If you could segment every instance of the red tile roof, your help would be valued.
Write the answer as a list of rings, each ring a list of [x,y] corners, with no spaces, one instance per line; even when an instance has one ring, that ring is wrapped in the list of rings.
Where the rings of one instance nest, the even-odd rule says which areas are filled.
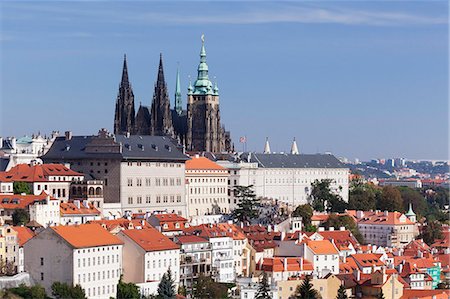
[[[70,203],[61,203],[60,206],[60,210],[61,216],[72,215],[99,215],[101,214],[99,210],[94,207],[92,203],[88,204],[88,207],[84,206],[82,202],[80,202],[80,208],[79,208],[75,205],[76,204],[72,202]]]
[[[35,233],[30,229],[26,227],[22,226],[14,226],[13,228],[18,234],[18,238],[19,246],[22,247],[27,241],[35,236]]]
[[[11,195],[0,195],[0,208],[13,210],[16,209],[25,209],[30,205],[36,202],[44,201],[48,199],[53,200],[58,200],[52,197],[51,197],[44,192],[43,192],[39,195],[21,195],[17,194]]]
[[[261,265],[259,262],[256,266],[256,270],[262,270],[266,272],[273,272],[294,271],[314,271],[312,264],[308,261],[302,258],[292,257],[293,258],[277,257],[271,258],[264,258]],[[286,270],[284,264],[286,261]]]
[[[331,241],[327,240],[316,240],[318,241],[312,240],[307,240],[306,243],[309,248],[316,254],[323,255],[337,254],[339,253],[337,249],[333,243]]]
[[[83,224],[79,225],[59,226],[52,226],[47,228],[52,230],[71,245],[72,247],[77,248],[97,247],[101,246],[122,245],[123,243],[120,239],[106,231],[103,227],[98,224]]]
[[[170,240],[167,236],[164,235],[154,228],[147,228],[145,229],[124,230],[120,233],[122,233],[132,240],[142,248],[146,251],[158,251],[180,249],[179,245]]]
[[[186,163],[186,170],[221,170],[226,171],[226,168],[225,168],[214,162],[205,157],[201,157],[195,156],[190,158],[192,159],[191,160],[187,160]]]
[[[177,236],[176,238],[177,242],[175,242],[179,244],[198,243],[206,243],[209,241],[204,238],[198,236],[192,235],[187,235],[183,236]]]
[[[82,174],[74,171],[61,164],[38,164],[33,166],[26,164],[19,164],[7,171],[2,173],[8,180],[16,181],[29,182],[43,182],[48,181],[48,176],[85,176]]]
[[[378,258],[380,257],[375,254],[371,253],[362,253],[358,254],[354,254],[348,257],[348,259],[353,259],[356,263],[356,264],[361,266],[362,267],[367,267],[378,266],[382,266],[386,265]]]
[[[418,290],[404,289],[402,297],[399,298],[402,299],[448,299],[450,296],[450,290],[446,289],[428,290]]]
[[[320,235],[325,239],[329,240],[333,240],[338,249],[343,250],[346,248],[348,249],[348,248],[351,243],[353,247],[356,248],[359,243],[358,242],[351,232],[347,230],[342,231],[338,230],[334,231],[322,231],[316,232]]]
[[[410,225],[414,224],[403,214],[399,212],[388,212],[386,217],[385,212],[379,211],[364,211],[364,217],[357,219],[358,224],[362,224],[383,225]],[[349,215],[356,215],[356,211],[352,210],[348,210],[347,213]],[[399,218],[404,216],[404,222],[401,222]]]
[[[147,228],[152,227],[148,222],[144,220],[134,219],[130,220],[123,218],[118,218],[120,219],[105,220],[107,219],[89,221],[89,223],[95,223],[99,224],[106,229],[106,230],[111,231],[120,226],[123,230],[124,229]]]

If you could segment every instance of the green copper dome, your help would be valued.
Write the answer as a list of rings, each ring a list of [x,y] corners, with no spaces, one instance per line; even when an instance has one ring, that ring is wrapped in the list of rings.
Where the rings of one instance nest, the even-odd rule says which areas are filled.
[[[416,215],[413,211],[411,202],[409,205],[409,209],[407,213],[406,212],[405,216],[416,216]]]

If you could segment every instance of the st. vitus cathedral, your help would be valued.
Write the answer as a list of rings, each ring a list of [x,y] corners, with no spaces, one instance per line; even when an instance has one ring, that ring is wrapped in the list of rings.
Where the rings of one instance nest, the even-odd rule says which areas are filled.
[[[179,144],[185,146],[187,151],[203,151],[216,153],[232,151],[232,144],[230,134],[221,124],[220,119],[219,96],[217,84],[213,85],[208,76],[208,66],[206,62],[206,53],[202,36],[202,46],[200,54],[200,63],[198,67],[198,74],[194,86],[189,82],[187,97],[187,109],[183,109],[179,73],[177,72],[175,92],[175,108],[171,110],[168,90],[164,76],[162,54],[160,58],[157,79],[155,85],[151,107],[140,105],[136,116],[134,105],[134,95],[129,81],[126,57],[124,57],[122,76],[116,103],[114,129],[114,134],[128,134],[168,136],[177,140]]]

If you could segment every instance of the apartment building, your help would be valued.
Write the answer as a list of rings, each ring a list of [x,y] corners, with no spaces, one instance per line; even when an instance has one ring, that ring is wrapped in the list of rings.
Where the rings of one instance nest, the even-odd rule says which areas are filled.
[[[120,231],[117,235],[124,243],[123,258],[124,275],[123,278],[125,282],[134,282],[140,289],[142,294],[146,296],[156,293],[160,281],[164,274],[170,269],[177,289],[179,284],[180,272],[180,246],[172,241],[166,236],[162,234],[154,228],[145,228],[143,229],[132,229]]]
[[[362,235],[366,243],[386,247],[395,247],[402,248],[417,237],[419,233],[416,221],[416,216],[410,206],[410,211],[406,214],[398,212],[378,211],[362,211],[348,210],[347,214],[355,218],[360,232]]]
[[[196,155],[186,162],[186,188],[189,216],[194,216],[214,214],[225,214],[230,212],[230,205],[231,201],[228,197],[228,179],[229,175],[227,169],[221,166],[205,157],[201,157]]]
[[[185,195],[185,162],[188,158],[171,142],[170,138],[161,136],[113,135],[102,129],[97,136],[72,136],[68,134],[63,137],[57,137],[49,151],[41,158],[47,163],[68,163],[72,169],[88,175],[92,179],[104,181],[104,188],[103,192],[105,205],[121,203],[122,216],[125,212],[136,213],[163,211],[187,216],[187,207]]]
[[[51,293],[51,285],[57,281],[74,285],[79,284],[85,291],[88,298],[105,298],[116,297],[116,288],[122,272],[122,241],[108,232],[98,224],[82,224],[84,225],[52,226],[47,228],[24,244],[25,262],[25,271],[29,273],[34,281],[45,287],[47,293]]]
[[[339,252],[337,248],[334,243],[328,240],[322,240],[318,241],[310,240],[306,240],[302,242],[303,248],[303,256],[306,260],[311,261],[313,266],[314,272],[320,279],[330,273],[335,274],[339,274]]]
[[[187,219],[176,214],[170,213],[157,213],[149,216],[147,220],[150,224],[163,234],[167,236],[172,236],[181,234],[185,228],[189,227],[189,223]]]
[[[73,202],[61,203],[60,206],[60,221],[61,225],[84,224],[92,221],[101,219],[101,213],[98,209],[94,207],[94,205],[86,200],[81,201],[79,200],[74,200]]]

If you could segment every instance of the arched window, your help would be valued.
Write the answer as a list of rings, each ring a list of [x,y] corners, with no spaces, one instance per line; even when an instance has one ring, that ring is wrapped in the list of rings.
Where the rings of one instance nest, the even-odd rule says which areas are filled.
[[[95,194],[98,195],[102,195],[102,191],[101,187],[97,187],[95,191]]]
[[[94,195],[94,188],[93,187],[89,187],[89,193],[87,194],[91,195]]]

